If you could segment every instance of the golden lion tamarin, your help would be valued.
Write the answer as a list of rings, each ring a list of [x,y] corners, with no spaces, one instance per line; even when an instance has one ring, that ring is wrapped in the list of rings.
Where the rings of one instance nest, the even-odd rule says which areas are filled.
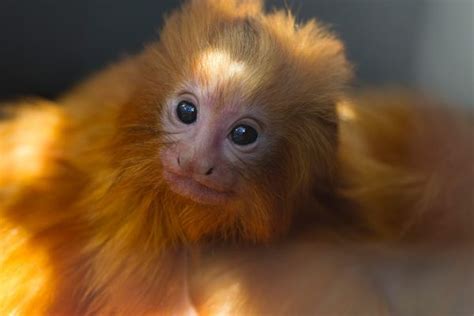
[[[232,268],[226,251],[235,248],[257,266],[245,272],[265,271],[273,257],[280,258],[277,276],[289,265],[293,271],[310,271],[301,256],[318,263],[318,246],[306,248],[304,243],[314,241],[381,241],[389,243],[470,241],[473,234],[469,191],[472,186],[472,156],[466,146],[470,124],[442,110],[426,113],[423,100],[396,92],[353,96],[346,89],[352,69],[345,57],[342,42],[314,21],[298,26],[289,12],[264,13],[261,1],[205,0],[188,2],[167,18],[159,41],[150,45],[141,53],[121,61],[90,78],[53,102],[30,98],[2,110],[8,119],[0,124],[0,315],[148,315],[221,314],[226,303],[214,294],[230,297],[236,287],[226,287],[211,272]],[[227,315],[270,312],[241,297],[235,298],[240,307],[227,309]],[[447,187],[442,186],[452,166],[465,166],[462,176]],[[375,293],[351,274],[352,285],[341,292],[367,288],[368,298]],[[254,260],[259,244],[277,248],[276,254],[265,255],[267,248]],[[272,294],[254,285],[247,291],[270,299]],[[300,281],[302,275],[290,274],[281,277],[281,288],[290,284],[291,276]],[[272,313],[287,313],[285,302],[272,306]],[[287,297],[289,304],[306,297],[303,292]],[[330,309],[320,307],[313,310],[331,313]]]

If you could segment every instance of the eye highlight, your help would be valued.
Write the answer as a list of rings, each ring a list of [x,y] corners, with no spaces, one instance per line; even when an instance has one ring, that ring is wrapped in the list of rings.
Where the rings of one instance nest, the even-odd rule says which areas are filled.
[[[258,132],[252,127],[248,125],[244,124],[240,124],[233,128],[233,129],[230,133],[230,137],[232,141],[233,142],[238,145],[243,146],[248,145],[253,143],[257,140],[258,136]]]
[[[180,101],[177,106],[176,111],[178,117],[181,122],[185,124],[191,124],[195,122],[197,118],[197,109],[195,105],[191,102],[187,101]]]

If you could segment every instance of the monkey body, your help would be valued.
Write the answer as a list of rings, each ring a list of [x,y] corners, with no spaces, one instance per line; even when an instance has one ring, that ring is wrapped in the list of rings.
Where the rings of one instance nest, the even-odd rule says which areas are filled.
[[[22,141],[14,143],[2,156],[5,161],[15,154],[21,146],[39,146],[38,150],[31,150],[32,153],[45,152],[43,146],[47,149],[46,154],[28,157],[30,162],[41,159],[37,164],[43,167],[35,174],[26,166],[22,166],[26,170],[23,174],[20,168],[11,173],[11,166],[2,170],[2,268],[0,274],[2,280],[2,313],[15,310],[21,315],[42,314],[82,314],[91,309],[80,290],[86,291],[89,281],[84,282],[91,264],[91,255],[84,251],[95,237],[87,234],[89,226],[84,218],[84,211],[77,205],[87,174],[79,171],[73,166],[75,159],[64,161],[70,146],[75,147],[69,142],[60,142],[62,137],[52,137],[49,142],[38,142],[36,137],[33,143],[27,143],[28,137],[21,137]],[[417,190],[431,190],[433,184],[416,178],[415,186],[399,175],[414,176],[432,175],[442,171],[452,173],[452,169],[440,169],[436,163],[437,155],[431,156],[429,162],[435,164],[435,168],[421,173],[414,156],[401,151],[405,148],[413,148],[421,156],[425,150],[439,148],[443,143],[435,147],[423,147],[422,151],[418,146],[412,143],[415,138],[411,131],[407,136],[397,130],[394,134],[392,129],[401,126],[407,127],[411,123],[405,120],[402,126],[397,119],[397,114],[409,119],[418,120],[415,110],[426,115],[433,115],[434,108],[415,107],[406,103],[415,100],[402,96],[405,103],[387,106],[387,100],[397,100],[402,94],[383,94],[385,106],[372,105],[374,98],[379,99],[383,95],[372,93],[359,98],[354,98],[358,104],[345,105],[351,107],[351,115],[341,110],[342,120],[347,120],[341,127],[341,136],[347,135],[348,140],[341,138],[341,143],[350,142],[347,146],[365,146],[355,148],[349,147],[351,155],[346,158],[367,159],[367,146],[379,147],[381,138],[390,141],[382,143],[384,147],[382,153],[388,157],[375,156],[380,152],[371,151],[373,162],[395,166],[396,176],[376,180],[388,184],[380,190],[393,189],[393,181],[402,181],[395,184],[399,191],[392,192],[394,200],[405,198],[408,191],[415,189],[420,202],[424,196]],[[215,270],[225,275],[225,266],[231,266],[227,259],[239,254],[243,269],[251,277],[255,275],[255,269],[267,269],[269,264],[267,260],[278,254],[278,248],[263,250],[270,253],[261,255],[263,263],[256,259],[254,250],[242,250],[228,254],[224,253],[224,265],[218,255],[208,256],[201,264],[199,259],[194,263],[197,267],[192,268],[193,284],[200,310],[207,314],[217,313],[223,304],[215,303],[219,298],[218,294],[229,287],[225,280],[234,280],[232,274],[223,280],[215,274]],[[170,303],[153,304],[157,301],[156,296],[145,286],[140,293],[144,298],[148,296],[152,303],[132,305],[129,296],[94,308],[104,314],[116,311],[146,314],[150,310],[166,310],[180,302],[179,314],[193,310],[187,296],[188,286],[181,277],[190,274],[187,259],[182,256],[169,255],[174,266],[167,271],[161,271],[166,275],[171,273],[183,292],[170,299]],[[42,101],[34,101],[17,108],[11,120],[2,121],[2,136],[9,141],[18,138],[17,134],[28,134],[37,135],[45,131],[44,122],[59,122],[66,117],[67,108]],[[293,264],[327,274],[340,273],[329,269],[348,263],[333,255],[334,250],[328,249],[326,245],[318,246],[319,241],[325,241],[329,237],[313,238],[303,237],[313,230],[320,231],[324,228],[318,226],[304,232],[291,244],[283,245],[279,251],[285,254]],[[444,225],[436,221],[420,236],[424,223],[429,222],[429,218],[417,218],[417,222],[410,221],[413,212],[418,212],[417,203],[413,203],[404,215],[411,226],[405,226],[403,222],[398,222],[400,237],[405,232],[407,240],[436,241],[444,241],[464,239],[471,232],[462,230],[470,228],[469,213],[461,213],[470,211],[468,200],[456,200],[461,211],[444,232],[435,229]],[[380,290],[372,287],[359,275],[349,271],[343,287],[334,285],[333,296],[354,302],[354,305],[341,306],[323,298],[320,305],[322,311],[337,311],[342,307],[347,312],[370,306],[370,310],[378,314],[387,312],[382,299],[376,294]],[[373,120],[363,120],[362,115],[382,115],[385,119],[383,125],[376,128],[370,125],[370,129],[378,130],[377,139],[372,144],[366,135],[353,133],[368,127],[363,124],[374,124]],[[391,215],[383,212],[373,223],[380,239],[394,238],[394,226],[382,226],[384,220]],[[273,303],[265,305],[261,299],[259,304],[245,304],[239,307],[232,305],[236,312],[244,313],[272,307]],[[310,311],[314,306],[312,301],[302,295],[301,300],[292,305],[296,312]],[[444,131],[460,135],[462,125],[456,122],[448,128],[449,122],[443,114]],[[445,200],[445,196],[432,196],[427,207],[432,213],[438,210],[432,205]],[[25,126],[20,123],[26,118],[29,123],[33,122],[32,116],[38,116],[42,124]],[[138,291],[143,284],[136,284],[132,291],[129,284],[124,290],[126,295]],[[309,252],[313,254],[317,264],[307,262]],[[425,131],[430,134],[435,132],[432,124],[428,124]],[[436,216],[448,216],[441,213],[448,206],[442,206]],[[393,156],[389,155],[390,149],[399,154],[392,160]],[[61,131],[58,135],[67,135],[73,139],[72,134]],[[69,121],[64,123],[61,128],[75,124]],[[451,159],[466,157],[465,153],[459,152],[459,156]],[[305,257],[304,265],[298,258],[301,254]],[[329,262],[320,261],[321,256],[329,258]],[[82,124],[77,133],[86,132]],[[154,293],[160,293],[162,281]],[[381,203],[391,207],[386,198]],[[366,239],[371,241],[374,235],[368,234]],[[438,161],[446,162],[444,154]],[[375,188],[370,194],[380,194]],[[205,265],[210,259],[215,265]],[[299,278],[292,273],[287,278]],[[320,284],[321,279],[308,284]],[[459,177],[465,181],[470,181],[468,177]],[[197,251],[184,246],[191,253]],[[367,114],[356,114],[359,109]],[[314,246],[307,241],[316,240]],[[248,257],[250,266],[244,263]],[[300,277],[307,278],[306,271]],[[363,296],[354,296],[354,291]],[[240,301],[237,295],[234,304]],[[82,90],[79,97],[85,97]],[[144,258],[143,265],[150,258]],[[363,100],[368,102],[364,108]],[[261,272],[263,280],[266,274]],[[60,125],[51,124],[52,128]],[[386,175],[378,173],[373,176]],[[391,168],[386,172],[394,172]],[[175,267],[181,264],[181,269]],[[362,305],[355,304],[360,301]],[[210,275],[211,279],[206,279]]]
[[[293,18],[280,12],[265,16],[258,2],[210,0],[202,3],[190,2],[168,20],[160,42],[90,78],[53,103],[34,99],[5,112],[12,117],[0,123],[0,222],[2,255],[0,262],[0,313],[71,315],[77,314],[122,315],[217,313],[199,293],[220,293],[206,273],[213,270],[213,263],[202,266],[208,250],[225,244],[242,245],[243,257],[249,257],[259,272],[273,254],[255,260],[251,245],[283,242],[281,253],[297,266],[305,267],[299,256],[312,248],[317,254],[319,240],[379,240],[401,243],[408,241],[450,242],[469,241],[472,233],[471,205],[466,190],[473,182],[468,145],[469,123],[445,115],[445,110],[424,108],[419,99],[398,94],[375,93],[353,98],[342,92],[350,73],[340,42],[312,23],[295,30]],[[237,116],[240,123],[233,130],[252,127],[260,134],[254,151],[233,145],[208,131],[224,129],[225,118]],[[198,112],[205,122],[180,123],[174,115],[183,88],[187,107],[201,102]],[[377,300],[376,292],[350,271],[351,289],[364,288],[360,297]],[[447,192],[442,184],[454,165],[465,165],[468,176],[456,178]],[[431,144],[432,135],[457,140],[464,151],[445,157],[455,143]],[[191,174],[206,187],[180,179]],[[237,188],[237,196],[227,200],[227,188]],[[216,270],[231,257],[224,252],[224,259],[215,261]],[[287,75],[289,84],[270,79]],[[304,248],[307,241],[316,243],[316,247]],[[165,172],[180,175],[167,180]],[[259,311],[249,306],[239,312]],[[275,136],[267,130],[275,124]],[[455,215],[446,213],[446,209],[456,210]],[[248,116],[262,120],[255,124]],[[253,107],[242,106],[243,99]],[[385,309],[377,303],[374,310]],[[219,299],[214,306],[224,306]],[[320,267],[331,266],[331,260]]]

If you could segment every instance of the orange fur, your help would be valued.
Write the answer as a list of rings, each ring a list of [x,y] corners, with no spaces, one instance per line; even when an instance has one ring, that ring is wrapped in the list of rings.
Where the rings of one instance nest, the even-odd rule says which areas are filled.
[[[386,236],[399,236],[411,230],[418,205],[431,198],[432,188],[415,162],[409,145],[413,135],[402,124],[417,128],[418,118],[408,106],[386,106],[379,112],[363,107],[365,100],[345,103],[355,119],[342,115],[339,128],[336,106],[345,96],[345,86],[351,75],[342,44],[313,20],[297,28],[291,14],[278,11],[264,14],[260,1],[208,0],[190,2],[168,17],[159,42],[149,45],[142,53],[113,65],[78,86],[52,104],[42,100],[27,101],[13,113],[14,117],[0,124],[0,230],[6,232],[0,243],[6,250],[0,258],[0,280],[6,280],[7,287],[0,286],[0,315],[18,311],[18,315],[29,315],[34,308],[40,314],[81,314],[120,315],[193,313],[187,293],[187,251],[208,243],[267,243],[299,230],[301,225],[311,228],[302,233],[309,233],[326,225],[358,219],[354,226]],[[250,181],[247,198],[221,208],[198,205],[171,192],[163,181],[157,151],[167,140],[159,124],[159,112],[169,94],[189,75],[204,81],[212,80],[196,62],[197,55],[208,51],[223,52],[249,66],[240,81],[229,83],[231,89],[244,91],[249,102],[259,104],[274,125],[277,142],[269,147],[267,157],[245,172]]]
[[[402,241],[444,242],[451,241],[472,241],[474,225],[470,189],[474,183],[473,153],[469,138],[472,133],[472,116],[466,111],[450,109],[424,97],[414,95],[405,91],[390,89],[384,89],[377,91],[369,91],[352,97],[351,102],[341,104],[352,110],[352,118],[341,119],[341,143],[339,148],[340,166],[340,182],[338,190],[340,195],[355,203],[355,210],[365,218],[369,226],[377,232],[377,236]]]

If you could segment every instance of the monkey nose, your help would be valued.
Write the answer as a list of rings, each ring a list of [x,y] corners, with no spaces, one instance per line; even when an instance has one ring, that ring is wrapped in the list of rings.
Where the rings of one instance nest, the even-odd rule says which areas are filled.
[[[177,163],[180,168],[187,173],[192,174],[209,176],[210,175],[214,172],[214,167],[210,165],[210,163],[206,161],[204,161],[197,159],[182,159],[185,157],[178,156],[177,159]]]

